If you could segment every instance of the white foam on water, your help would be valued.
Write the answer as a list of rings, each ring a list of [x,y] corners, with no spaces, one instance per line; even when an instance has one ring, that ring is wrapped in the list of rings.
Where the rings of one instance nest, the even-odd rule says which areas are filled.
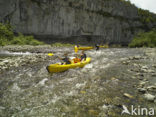
[[[66,80],[70,82],[74,80],[74,78],[69,78]]]
[[[51,101],[52,103],[56,103],[59,99],[62,99],[56,95],[54,95],[52,100]]]
[[[82,83],[78,83],[74,86],[79,89],[80,88],[86,85],[86,82]]]
[[[63,95],[67,96],[73,96],[77,94],[77,91],[73,90],[74,91],[67,92]]]
[[[49,80],[46,78],[42,80],[37,84],[41,85],[45,85],[45,82]]]
[[[4,110],[6,108],[1,106],[0,105],[0,110]]]
[[[32,73],[30,72],[26,74],[30,77],[32,77]]]
[[[27,52],[14,52],[4,51],[0,51],[0,55],[31,55],[33,53]]]
[[[18,55],[29,55],[33,53],[27,52],[13,52],[9,54]]]
[[[87,66],[86,64],[84,68],[90,69],[93,68],[93,64],[87,64]]]
[[[19,91],[17,92],[21,91],[20,87],[16,84],[18,83],[14,83],[11,90],[14,92],[16,92]]]
[[[48,81],[48,79],[46,78],[42,80],[37,84],[34,86],[37,87],[38,85],[43,86],[44,86],[46,81]]]
[[[53,89],[54,87],[53,83],[52,85],[48,86],[50,87],[47,87]]]

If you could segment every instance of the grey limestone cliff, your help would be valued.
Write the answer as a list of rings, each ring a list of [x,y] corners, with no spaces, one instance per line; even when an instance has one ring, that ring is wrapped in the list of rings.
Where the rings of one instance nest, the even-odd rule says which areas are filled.
[[[73,41],[75,42],[82,41],[86,43],[90,42],[91,43],[96,42],[105,43],[105,42],[121,44],[126,44],[130,42],[135,33],[141,30],[145,30],[144,28],[145,24],[139,21],[140,17],[138,14],[138,8],[125,2],[122,2],[122,0],[0,0],[0,22],[10,22],[14,27],[16,32],[21,32],[25,34],[31,34],[35,35],[39,39],[43,40],[47,40],[50,42],[58,40]],[[150,29],[156,26],[155,22],[146,25]]]

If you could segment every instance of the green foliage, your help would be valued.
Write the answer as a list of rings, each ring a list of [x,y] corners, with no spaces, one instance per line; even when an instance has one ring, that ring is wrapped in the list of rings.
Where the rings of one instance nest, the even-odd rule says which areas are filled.
[[[134,38],[130,44],[129,43],[129,47],[156,47],[156,30],[153,30],[153,31],[142,33],[140,33],[136,36]]]
[[[155,16],[154,18],[155,14],[150,12],[147,10],[145,10],[138,8],[138,13],[140,17],[140,21],[143,23],[145,23],[156,22],[156,18]]]
[[[53,47],[73,47],[74,45],[73,44],[65,43],[54,43],[50,45]]]
[[[133,4],[129,1],[131,0],[119,0],[122,2],[126,4],[127,5],[131,5]]]
[[[42,42],[38,42],[40,41],[35,40],[33,36],[24,36],[23,34],[19,33],[18,36],[14,36],[11,25],[7,24],[8,25],[5,25],[1,23],[0,24],[0,46],[11,45],[41,45],[45,43]]]
[[[5,38],[9,40],[13,39],[14,33],[13,35],[12,28],[9,24],[3,25],[1,22],[0,24],[0,38]]]
[[[8,44],[6,43],[13,39],[14,35],[12,31],[12,27],[8,24],[6,25],[2,25],[4,24],[0,23],[0,45],[2,45],[3,46]]]
[[[16,46],[16,44],[21,45],[42,45],[43,43],[37,40],[35,40],[33,36],[24,36],[23,34],[19,33],[19,35],[13,38],[13,41],[12,39],[11,44],[15,44]]]

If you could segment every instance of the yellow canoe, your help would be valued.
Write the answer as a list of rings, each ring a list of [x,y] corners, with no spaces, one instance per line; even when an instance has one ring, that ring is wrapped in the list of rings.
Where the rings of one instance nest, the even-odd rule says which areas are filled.
[[[93,47],[78,47],[78,50],[89,50],[95,48]]]
[[[109,46],[108,45],[105,45],[101,46],[98,47],[102,48],[109,48]]]
[[[46,69],[47,69],[49,73],[53,73],[66,71],[66,70],[74,68],[81,67],[82,68],[83,67],[91,61],[91,58],[88,58],[87,56],[86,61],[82,61],[78,63],[74,63],[65,65],[55,64],[50,64],[49,67],[48,65]]]

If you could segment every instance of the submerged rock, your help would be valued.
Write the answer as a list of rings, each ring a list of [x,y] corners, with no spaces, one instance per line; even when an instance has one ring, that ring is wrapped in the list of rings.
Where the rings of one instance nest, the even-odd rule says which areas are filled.
[[[88,110],[89,114],[91,115],[98,116],[99,113],[97,111],[92,109],[93,110]]]
[[[122,94],[126,97],[131,98],[135,98],[133,96],[127,93]]]
[[[154,101],[155,97],[154,95],[150,94],[144,94],[144,98],[149,101]]]
[[[138,88],[138,91],[144,93],[147,91],[145,88]]]

